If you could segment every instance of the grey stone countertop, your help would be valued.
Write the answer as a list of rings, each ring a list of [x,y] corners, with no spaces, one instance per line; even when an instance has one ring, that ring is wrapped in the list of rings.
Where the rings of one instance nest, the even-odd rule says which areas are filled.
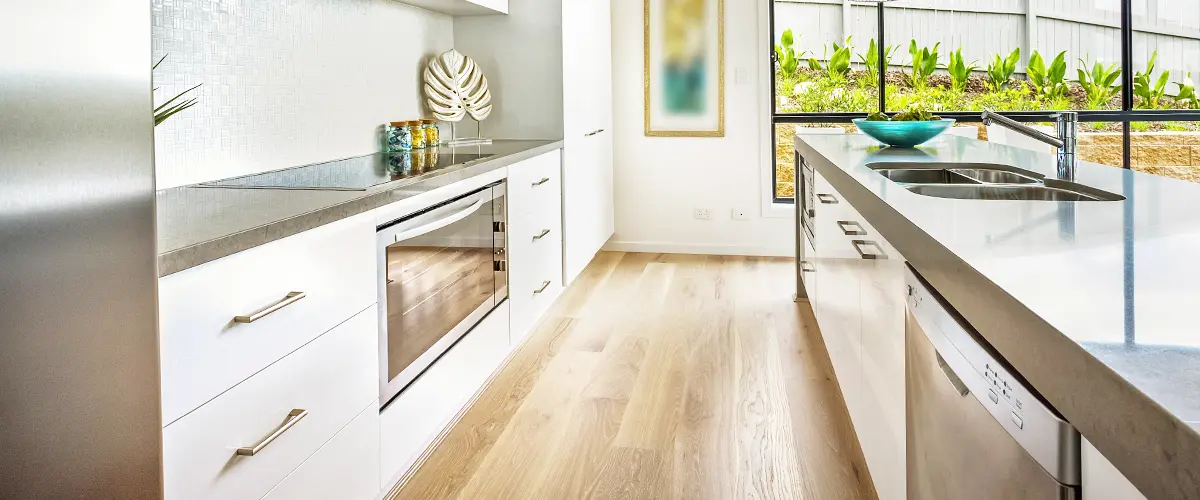
[[[165,276],[254,247],[402,200],[415,195],[497,169],[562,147],[562,140],[496,140],[490,145],[440,149],[443,157],[455,151],[492,154],[487,158],[463,165],[432,171],[427,174],[379,185],[364,191],[258,189],[222,188],[187,186],[162,190],[157,193],[157,235],[159,276]]]
[[[1092,202],[994,201],[933,198],[912,193],[868,168],[867,163],[896,161],[1000,163],[1055,177],[1055,156],[961,137],[944,136],[915,149],[890,149],[863,135],[796,135],[796,152],[825,177],[982,336],[1002,356],[1149,498],[1200,498],[1200,435],[1194,427],[1200,422],[1200,210],[1200,185],[1092,163],[1081,163],[1075,178],[1079,183],[1125,196],[1125,201]]]

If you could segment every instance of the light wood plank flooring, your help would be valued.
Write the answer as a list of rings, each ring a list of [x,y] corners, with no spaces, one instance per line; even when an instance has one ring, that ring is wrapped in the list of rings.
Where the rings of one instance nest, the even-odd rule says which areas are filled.
[[[871,499],[875,497],[825,350],[807,304],[793,304],[794,267],[789,259],[602,252],[566,292],[532,336],[424,461],[388,497],[403,500],[474,499]]]

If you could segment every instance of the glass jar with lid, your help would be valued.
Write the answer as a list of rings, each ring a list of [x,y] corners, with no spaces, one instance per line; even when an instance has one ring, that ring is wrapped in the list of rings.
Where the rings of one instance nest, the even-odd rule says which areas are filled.
[[[406,121],[402,122],[391,122],[386,126],[385,135],[385,152],[394,152],[409,151],[413,149],[414,136],[411,122]]]
[[[420,120],[416,120],[407,122],[412,130],[412,149],[424,149],[428,144],[426,135],[424,130],[422,129]]]
[[[440,131],[437,125],[437,121],[433,119],[420,119],[420,125],[425,137],[427,147],[437,147],[440,143]]]

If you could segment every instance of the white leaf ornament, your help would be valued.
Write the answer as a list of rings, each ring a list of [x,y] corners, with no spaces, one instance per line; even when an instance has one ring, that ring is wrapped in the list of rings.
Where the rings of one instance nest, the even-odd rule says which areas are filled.
[[[448,122],[460,122],[467,113],[476,121],[482,121],[488,117],[492,108],[491,103],[491,96],[486,77],[475,61],[452,49],[429,61],[423,75],[426,104],[438,120]]]

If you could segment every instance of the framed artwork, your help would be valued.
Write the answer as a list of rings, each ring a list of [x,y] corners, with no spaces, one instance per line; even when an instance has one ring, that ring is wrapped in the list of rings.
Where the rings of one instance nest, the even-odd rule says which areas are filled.
[[[645,135],[651,137],[724,137],[724,0],[644,0],[644,105]]]

